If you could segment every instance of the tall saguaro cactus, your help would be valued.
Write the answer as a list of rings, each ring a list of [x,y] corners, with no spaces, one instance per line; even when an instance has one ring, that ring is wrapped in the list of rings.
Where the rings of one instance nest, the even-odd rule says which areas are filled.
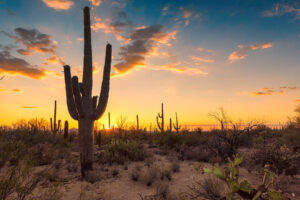
[[[64,72],[66,91],[68,111],[70,115],[74,120],[78,120],[79,139],[80,151],[81,171],[82,177],[85,177],[86,172],[93,169],[93,144],[92,133],[95,120],[98,120],[104,113],[107,105],[109,93],[109,88],[111,64],[112,45],[108,44],[106,46],[106,52],[104,69],[101,90],[99,100],[97,96],[92,96],[92,88],[93,84],[92,75],[92,50],[91,39],[90,16],[90,12],[89,7],[84,7],[84,51],[83,74],[82,84],[78,82],[78,77],[76,76],[71,77],[70,66],[64,66]]]
[[[56,120],[57,106],[57,102],[55,99],[54,106],[54,115],[53,119],[51,118],[50,117],[51,132],[55,134],[59,131],[61,123],[61,120],[58,120],[58,123]]]
[[[140,116],[136,115],[137,125],[137,129],[136,127],[138,133],[139,131],[139,117]]]
[[[181,128],[181,126],[179,126],[178,121],[177,112],[175,113],[176,117],[176,126],[174,122],[173,124],[174,128],[178,134],[179,132],[179,131]]]
[[[170,121],[169,128],[170,133],[172,133],[172,119],[170,117]]]
[[[164,131],[164,115],[163,102],[162,104],[162,110],[161,115],[159,112],[158,115],[156,118],[157,120],[157,125],[161,132],[163,133]],[[159,119],[157,118],[161,118],[161,123],[159,123]]]
[[[110,130],[111,125],[110,127],[110,112],[108,112],[108,127]]]

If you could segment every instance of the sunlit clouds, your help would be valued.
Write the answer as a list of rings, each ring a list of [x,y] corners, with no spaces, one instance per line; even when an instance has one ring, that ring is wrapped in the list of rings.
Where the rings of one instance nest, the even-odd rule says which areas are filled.
[[[276,89],[277,88],[274,88],[264,87],[259,89],[258,91],[250,92],[238,92],[237,95],[242,96],[269,96],[286,95],[288,91],[289,92],[294,90],[298,90],[298,87],[294,86],[282,86]]]
[[[298,4],[291,5],[283,3],[275,3],[270,10],[267,10],[263,12],[263,16],[267,17],[282,16],[280,15],[290,14],[288,13],[294,14],[296,19],[300,19],[300,8],[299,4],[297,5]]]
[[[40,107],[35,106],[20,106],[20,108],[27,109],[36,109]]]
[[[96,6],[100,6],[100,5],[102,1],[103,0],[89,0],[92,4],[92,5]]]
[[[265,43],[263,43],[252,45],[247,46],[239,45],[239,50],[237,51],[232,52],[229,56],[228,59],[229,62],[232,63],[242,59],[244,59],[249,55],[247,54],[249,51],[253,51],[259,49],[264,49],[271,48],[273,45],[271,43],[267,42]]]
[[[204,58],[197,56],[190,56],[191,59],[197,62],[206,63],[214,63],[215,61],[216,60],[205,58]]]
[[[70,0],[42,0],[47,6],[56,10],[67,10],[71,8],[74,4],[74,2]]]

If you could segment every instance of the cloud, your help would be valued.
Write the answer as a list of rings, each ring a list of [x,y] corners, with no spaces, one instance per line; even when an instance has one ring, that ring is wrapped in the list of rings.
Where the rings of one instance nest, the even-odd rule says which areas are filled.
[[[24,55],[30,55],[33,53],[41,53],[45,54],[46,53],[55,54],[55,51],[57,46],[57,42],[51,40],[51,36],[40,32],[36,29],[27,29],[19,27],[14,30],[15,34],[4,33],[4,34],[13,39],[18,43],[22,44],[27,48],[25,49],[21,49],[17,50],[18,53]]]
[[[0,74],[14,74],[21,75],[35,79],[40,79],[46,76],[46,70],[43,69],[39,69],[31,65],[26,61],[22,59],[14,57],[10,53],[7,49],[3,49],[5,50],[0,51]]]
[[[100,6],[100,5],[102,1],[103,0],[89,0],[92,4],[92,5],[96,6]]]
[[[282,3],[277,3],[273,5],[272,9],[264,11],[263,14],[263,16],[267,17],[280,16],[287,14],[294,14],[296,18],[296,19],[300,19],[300,8],[296,8],[295,6],[297,5],[289,5]]]
[[[273,46],[271,43],[267,42],[265,43],[264,43],[253,45],[247,46],[239,45],[239,50],[231,53],[228,58],[229,62],[232,63],[239,60],[247,58],[246,57],[248,52],[252,50],[253,51],[259,49],[264,49],[269,48]]]
[[[300,99],[297,99],[293,101],[296,103],[300,103]]]
[[[145,56],[155,55],[159,46],[162,44],[170,46],[170,41],[176,39],[176,31],[168,32],[164,32],[164,26],[160,25],[151,25],[151,26],[139,28],[132,32],[130,36],[130,43],[120,48],[119,57],[120,55],[119,63],[112,65],[116,73],[113,75],[121,74],[125,74],[136,67],[141,66],[145,66]]]
[[[270,88],[268,87],[264,87],[259,90],[260,91],[250,92],[238,92],[237,94],[241,96],[242,95],[249,96],[247,95],[256,96],[263,96],[280,95],[285,95],[287,91],[296,90],[299,88],[294,86],[293,87],[289,86],[282,86],[277,89]]]
[[[16,92],[19,93],[23,91],[20,89],[12,89],[13,92]]]
[[[212,63],[216,62],[214,61],[216,60],[203,58],[196,56],[190,56],[191,59],[197,62]]]
[[[47,6],[52,8],[56,10],[67,10],[71,8],[74,4],[74,2],[69,0],[42,0]]]
[[[170,7],[170,4],[165,5],[162,9],[162,15],[166,15]]]
[[[113,17],[112,15],[111,19],[104,19],[104,20],[97,16],[94,17],[94,21],[95,21],[91,26],[92,29],[97,32],[98,30],[102,30],[103,32],[107,34],[110,33],[114,34],[116,38],[120,41],[125,41],[123,42],[128,43],[130,39],[127,37],[123,35],[131,31],[134,27],[132,24],[132,23],[128,18],[126,13],[122,11],[116,11],[118,12],[113,12]]]
[[[187,67],[180,67],[181,62],[173,62],[163,65],[157,66],[152,69],[157,70],[167,70],[172,71],[178,73],[183,73],[191,75],[207,75],[207,73],[201,70],[202,69]]]
[[[48,58],[46,58],[46,61],[49,63],[53,64],[57,64],[58,63],[63,64],[59,59],[57,56],[53,55],[52,57]]]
[[[20,108],[29,109],[35,109],[40,107],[34,106],[20,106]]]

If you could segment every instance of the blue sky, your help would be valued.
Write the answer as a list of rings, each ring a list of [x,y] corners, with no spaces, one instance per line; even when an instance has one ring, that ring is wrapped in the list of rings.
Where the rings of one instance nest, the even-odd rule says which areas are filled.
[[[48,118],[52,103],[57,98],[61,106],[61,117],[68,118],[65,102],[62,67],[65,62],[72,67],[72,73],[81,74],[83,45],[82,10],[84,6],[92,7],[93,50],[95,70],[94,90],[97,94],[100,88],[105,44],[109,41],[113,46],[113,58],[112,89],[108,109],[117,116],[123,114],[134,120],[135,113],[143,113],[144,123],[152,123],[161,102],[165,102],[171,117],[176,110],[185,124],[214,123],[207,118],[207,113],[215,110],[222,106],[230,112],[234,118],[247,120],[257,118],[271,123],[284,122],[287,116],[293,115],[293,109],[300,100],[299,90],[300,84],[299,74],[300,52],[300,1],[264,0],[205,0],[175,0],[171,1],[147,0],[101,0],[0,0],[0,76],[6,77],[0,82],[2,105],[10,113],[8,117],[0,113],[0,118],[7,124],[11,123],[22,116],[26,118],[38,116]],[[27,62],[26,66],[16,65],[12,62],[18,59]],[[42,42],[37,38],[26,38],[29,34],[44,37]],[[36,69],[33,74],[32,69]]]

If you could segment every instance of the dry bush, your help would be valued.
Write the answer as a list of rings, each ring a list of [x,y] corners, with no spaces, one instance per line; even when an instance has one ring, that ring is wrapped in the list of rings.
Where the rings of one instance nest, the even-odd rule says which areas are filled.
[[[168,167],[162,166],[160,170],[160,179],[162,180],[166,180],[171,181],[172,177],[172,171],[170,167]]]
[[[222,192],[223,190],[224,192],[224,184],[218,179],[212,175],[207,175],[209,176],[205,176],[203,180],[199,181],[197,181],[189,187],[189,191],[186,195],[191,199],[196,199],[199,197],[204,197],[207,199],[215,200],[219,199],[223,199]]]
[[[157,178],[159,170],[156,166],[151,166],[150,168],[146,168],[146,169],[142,171],[140,178],[141,182],[147,185],[147,186],[151,186],[155,181]]]
[[[138,181],[140,177],[141,171],[141,166],[137,164],[137,166],[136,164],[132,170],[131,169],[130,176],[133,181]]]
[[[298,152],[294,152],[285,145],[281,146],[278,146],[275,145],[271,146],[266,146],[253,153],[250,157],[248,161],[249,167],[258,166],[262,169],[266,164],[270,164],[270,169],[277,174],[294,175],[299,174],[300,172],[300,155]]]
[[[93,184],[101,180],[100,172],[95,170],[91,170],[93,171],[87,171],[85,176],[85,180],[88,182]]]
[[[180,164],[178,160],[173,160],[170,165],[170,167],[173,173],[179,172],[180,170]]]
[[[140,199],[143,200],[173,200],[175,199],[171,197],[168,183],[167,182],[163,182],[161,183],[156,187],[156,191],[155,194],[151,195],[144,196],[141,194],[139,194]]]

